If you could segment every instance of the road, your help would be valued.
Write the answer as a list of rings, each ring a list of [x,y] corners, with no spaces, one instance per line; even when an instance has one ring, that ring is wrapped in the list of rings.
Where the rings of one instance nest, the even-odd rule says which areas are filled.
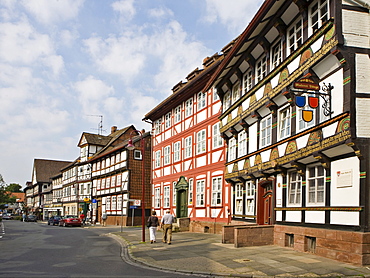
[[[179,273],[163,272],[147,267],[143,267],[136,265],[129,261],[125,261],[122,256],[122,247],[118,242],[107,235],[111,232],[119,231],[120,227],[96,228],[64,227],[50,226],[44,223],[38,223],[7,220],[0,223],[0,277],[114,277],[198,277],[200,276],[180,275]]]

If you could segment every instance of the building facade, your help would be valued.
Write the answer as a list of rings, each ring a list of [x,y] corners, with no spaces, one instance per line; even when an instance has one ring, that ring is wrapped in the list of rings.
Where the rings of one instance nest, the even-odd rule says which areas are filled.
[[[180,229],[201,232],[210,232],[215,233],[221,231],[221,226],[228,223],[228,215],[230,203],[229,187],[224,180],[225,147],[219,132],[219,121],[221,102],[215,90],[211,89],[203,91],[204,86],[219,64],[223,57],[222,55],[215,55],[205,59],[203,63],[204,69],[196,69],[187,76],[187,82],[180,82],[172,89],[173,93],[145,116],[143,120],[151,122],[153,136],[152,141],[153,147],[152,170],[152,208],[159,216],[163,216],[166,210],[170,210],[179,220]]]
[[[368,120],[370,99],[369,3],[365,1],[304,0],[294,1],[274,1],[266,0],[247,28],[238,38],[235,44],[205,88],[216,87],[222,101],[221,132],[228,145],[225,177],[232,189],[232,220],[245,224],[274,225],[274,240],[275,244],[313,253],[341,261],[359,264],[370,264],[370,251],[367,244],[370,236],[369,176],[369,159],[370,125]]]

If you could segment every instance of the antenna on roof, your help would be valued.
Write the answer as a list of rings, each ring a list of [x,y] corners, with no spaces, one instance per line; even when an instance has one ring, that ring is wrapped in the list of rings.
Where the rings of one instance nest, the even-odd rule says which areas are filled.
[[[98,125],[98,129],[92,129],[94,130],[98,130],[98,135],[102,135],[103,131],[107,131],[105,130],[103,130],[103,115],[88,115],[86,116],[100,117],[100,121]]]

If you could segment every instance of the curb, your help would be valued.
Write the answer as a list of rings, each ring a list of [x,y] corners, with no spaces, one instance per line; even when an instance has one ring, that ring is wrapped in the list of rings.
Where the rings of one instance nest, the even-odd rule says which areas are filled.
[[[134,256],[130,247],[133,246],[126,239],[121,236],[114,234],[110,233],[106,235],[114,239],[120,243],[121,247],[121,258],[126,262],[132,265],[149,268],[151,269],[155,269],[167,272],[184,274],[185,275],[196,275],[200,277],[252,277],[250,276],[244,276],[242,275],[234,276],[230,274],[211,273],[205,272],[204,273],[181,269],[174,269],[167,267],[160,267],[153,265],[141,260]]]

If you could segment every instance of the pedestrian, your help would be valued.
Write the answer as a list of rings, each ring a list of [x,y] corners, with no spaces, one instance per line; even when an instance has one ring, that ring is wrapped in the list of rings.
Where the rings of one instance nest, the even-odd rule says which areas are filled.
[[[171,213],[170,210],[167,210],[165,215],[162,218],[161,223],[161,227],[163,227],[163,243],[166,243],[171,244],[172,236],[172,225],[174,221],[174,217]]]
[[[107,214],[105,213],[103,213],[102,216],[103,227],[107,226],[106,225]]]
[[[22,216],[22,221],[25,222],[26,220],[26,213],[23,213]]]
[[[150,236],[150,240],[151,244],[156,242],[156,231],[159,224],[158,218],[155,211],[153,211],[151,216],[148,218],[147,225],[149,229]]]
[[[84,213],[81,213],[80,215],[80,219],[83,224],[85,224],[85,217]]]

